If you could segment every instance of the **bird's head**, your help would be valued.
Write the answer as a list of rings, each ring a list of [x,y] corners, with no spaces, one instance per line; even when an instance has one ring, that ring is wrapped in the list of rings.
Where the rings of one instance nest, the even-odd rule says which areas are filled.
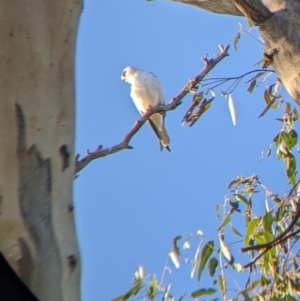
[[[126,67],[123,71],[121,75],[121,80],[126,82],[131,83],[138,69],[134,67],[130,66]]]

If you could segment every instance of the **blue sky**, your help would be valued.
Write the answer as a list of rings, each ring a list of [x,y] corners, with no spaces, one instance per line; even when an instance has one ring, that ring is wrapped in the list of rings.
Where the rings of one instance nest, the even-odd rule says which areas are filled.
[[[261,88],[249,95],[243,81],[233,94],[237,115],[237,127],[232,125],[226,98],[217,97],[210,108],[192,128],[181,126],[181,121],[191,102],[191,94],[185,98],[182,105],[166,115],[166,124],[171,140],[172,153],[160,152],[156,138],[146,124],[130,142],[134,148],[93,162],[85,168],[75,182],[75,207],[77,228],[82,259],[82,301],[110,300],[126,291],[131,286],[134,273],[140,264],[150,273],[160,278],[173,238],[188,231],[195,233],[199,228],[203,231],[207,241],[216,238],[216,229],[220,223],[215,216],[215,205],[223,203],[227,190],[228,183],[238,175],[246,176],[257,173],[262,181],[277,193],[287,188],[283,164],[273,156],[260,162],[262,150],[267,148],[281,127],[274,117],[280,117],[281,111],[271,112],[262,118],[257,119],[264,107]],[[231,44],[230,55],[210,73],[214,77],[237,76],[253,69],[253,65],[262,58],[262,45],[247,35],[243,35],[238,45],[238,52],[234,51],[232,44],[238,29],[237,21],[247,25],[242,18],[212,14],[193,7],[164,1],[123,0],[86,0],[81,18],[77,48],[77,102],[76,151],[84,156],[84,149],[94,150],[100,144],[106,147],[118,144],[140,116],[129,96],[129,85],[120,80],[122,70],[129,64],[155,73],[164,86],[166,102],[177,95],[188,79],[199,73],[203,67],[201,57],[218,53],[218,44]],[[188,278],[190,267],[186,266],[178,271],[172,266],[172,281],[176,297],[206,285],[211,285],[211,279],[205,278],[200,284]],[[258,207],[263,210],[265,201],[262,194]]]

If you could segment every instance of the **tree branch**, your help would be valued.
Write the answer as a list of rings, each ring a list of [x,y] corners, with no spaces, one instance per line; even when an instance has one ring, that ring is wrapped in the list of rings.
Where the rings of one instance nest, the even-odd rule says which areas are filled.
[[[269,18],[273,16],[273,13],[259,0],[232,0],[232,1],[236,7],[240,10],[242,14],[252,21],[255,25],[258,25],[263,23]]]
[[[182,3],[206,10],[214,13],[225,14],[236,16],[245,16],[244,12],[237,7],[235,2],[245,2],[259,13],[259,12],[264,16],[266,12],[266,7],[269,11],[274,12],[284,8],[287,1],[277,0],[239,0],[241,1],[235,0],[170,0],[168,1]]]
[[[190,5],[209,11],[216,13],[222,14],[226,14],[238,16],[242,16],[243,15],[232,2],[231,0],[213,0],[215,1],[209,0],[169,0],[172,2],[178,2]]]
[[[271,54],[276,51],[271,63],[274,69],[281,80],[288,93],[295,102],[300,106],[300,78],[299,74],[300,66],[300,31],[296,29],[299,27],[300,1],[286,0],[197,0],[170,0],[174,2],[179,2],[195,6],[213,12],[238,16],[245,15],[259,25],[259,31],[264,42],[265,47],[264,54]]]
[[[296,224],[300,216],[300,205],[298,205],[298,207],[291,222],[287,228],[280,234],[271,241],[267,243],[248,247],[244,248],[241,249],[241,252],[245,252],[249,251],[258,250],[266,248],[272,247],[278,244],[278,242],[282,242],[283,240],[287,239],[288,235],[287,235],[293,228]],[[290,198],[295,191],[300,182],[300,179],[296,184],[291,190],[289,194],[286,199],[286,201]]]
[[[244,266],[243,267],[243,268],[247,268],[251,266],[261,257],[268,251],[275,246],[281,243],[285,240],[294,236],[295,236],[300,233],[300,229],[299,229],[295,231],[290,233],[281,239],[277,240],[268,246],[267,246],[265,250],[264,250],[260,253],[250,262]]]
[[[204,69],[195,77],[190,80],[182,89],[178,94],[178,95],[170,100],[169,104],[153,107],[146,112],[134,125],[131,129],[125,136],[121,142],[109,148],[103,149],[101,145],[93,152],[87,151],[86,156],[82,159],[78,161],[79,155],[75,155],[75,175],[79,172],[91,162],[95,159],[104,157],[126,149],[132,149],[129,143],[133,137],[139,130],[149,118],[152,114],[173,110],[180,104],[182,99],[190,92],[190,90],[194,89],[205,76],[222,60],[229,55],[228,53],[229,45],[225,47],[219,45],[221,50],[219,54],[214,58],[209,59],[203,58],[205,65]]]

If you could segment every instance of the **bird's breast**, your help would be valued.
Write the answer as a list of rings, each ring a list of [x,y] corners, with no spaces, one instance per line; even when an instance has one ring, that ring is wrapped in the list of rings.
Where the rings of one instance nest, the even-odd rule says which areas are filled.
[[[156,97],[150,93],[147,89],[139,87],[137,88],[135,88],[131,89],[131,96],[135,104],[139,111],[141,111],[145,112],[149,106],[155,106],[159,104],[159,101],[157,101]]]

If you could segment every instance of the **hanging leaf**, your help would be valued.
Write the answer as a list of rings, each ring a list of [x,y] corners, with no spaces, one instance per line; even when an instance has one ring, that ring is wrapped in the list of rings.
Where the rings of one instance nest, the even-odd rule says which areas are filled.
[[[222,275],[218,276],[218,282],[220,289],[223,295],[224,293],[225,295],[226,289],[226,283],[222,276],[220,276]]]
[[[250,245],[249,242],[250,240],[254,235],[258,224],[260,223],[261,219],[258,218],[256,219],[251,220],[247,228],[244,241],[245,246],[248,247]]]
[[[273,221],[273,217],[271,212],[268,212],[264,215],[263,220],[263,225],[264,231],[266,231],[270,232],[271,230],[272,225]]]
[[[206,264],[212,253],[214,249],[214,241],[210,241],[203,247],[200,258],[200,262],[198,272],[198,281],[200,281],[201,274],[204,269]]]
[[[279,204],[283,201],[276,195],[271,195],[273,196],[270,196],[275,203]]]
[[[275,221],[277,221],[277,222],[281,220],[283,217],[285,212],[282,206],[280,206],[277,211],[275,217]]]
[[[176,268],[178,269],[180,266],[179,258],[177,253],[173,250],[173,251],[170,252],[169,255],[171,259],[171,260]]]
[[[180,251],[178,245],[177,245],[179,240],[183,237],[181,236],[176,236],[173,240],[172,244],[173,246],[173,252],[175,252],[178,257],[180,255]]]
[[[261,113],[258,118],[263,117],[267,112],[270,108],[277,108],[276,107],[276,106],[274,107],[274,103],[276,99],[275,97],[270,98],[270,95],[266,89],[267,93],[265,91],[265,96],[264,98],[266,103],[268,101],[267,105]]]
[[[240,39],[241,35],[241,34],[242,33],[238,32],[234,39],[234,43],[233,43],[235,51],[237,51],[237,44]]]
[[[256,86],[256,80],[253,80],[250,84],[247,90],[249,93],[252,93],[253,90]]]
[[[271,100],[271,96],[268,89],[267,88],[264,92],[264,100],[266,104],[269,104]]]
[[[124,301],[128,300],[131,296],[136,296],[143,287],[142,280],[141,278],[135,278],[135,282],[133,287],[125,294],[117,297],[111,301]]]
[[[292,148],[296,145],[298,141],[298,137],[297,132],[293,129],[291,129],[288,133],[291,139],[291,148]]]
[[[214,257],[210,259],[208,263],[208,267],[209,273],[210,276],[214,276],[216,269],[218,265],[218,260]]]
[[[293,155],[291,153],[290,156],[288,156],[286,160],[287,162],[287,176],[290,177],[293,175],[296,169],[296,161]]]
[[[238,201],[242,202],[247,205],[248,205],[248,203],[247,199],[243,196],[239,194],[234,194],[234,196]]]
[[[157,294],[157,280],[155,279],[151,281],[149,288],[147,292],[147,296],[150,300],[154,300]]]
[[[221,236],[222,235],[219,235],[220,247],[222,252],[224,256],[231,265],[234,261],[234,259],[230,252],[228,247],[227,246],[224,242]]]
[[[232,96],[232,94],[229,94],[228,105],[232,121],[233,125],[236,126],[236,113],[234,103]]]
[[[282,138],[286,145],[289,150],[291,150],[293,147],[294,146],[292,137],[287,133],[286,132],[282,132],[281,135]]]
[[[217,230],[218,231],[219,231],[226,225],[230,222],[230,213],[228,213],[222,223]]]
[[[286,170],[287,176],[289,179],[290,182],[294,187],[295,183],[295,178],[296,162],[295,157],[291,154],[290,154],[285,158]]]
[[[280,133],[278,134],[274,137],[273,142],[277,148],[282,141],[281,134]]]
[[[243,237],[243,235],[239,233],[237,229],[236,229],[232,226],[231,225],[231,229],[233,233],[240,237]]]
[[[200,262],[199,249],[200,248],[198,248],[194,256],[194,261],[193,259],[192,267],[190,275],[191,278],[195,277],[194,276],[195,271],[197,267]]]
[[[293,121],[297,121],[298,119],[298,115],[297,110],[298,109],[294,108],[292,114],[293,112]]]
[[[195,291],[192,293],[191,292],[191,297],[193,298],[197,298],[204,295],[211,295],[217,292],[217,290],[212,288],[208,288],[210,289],[202,289]]]

